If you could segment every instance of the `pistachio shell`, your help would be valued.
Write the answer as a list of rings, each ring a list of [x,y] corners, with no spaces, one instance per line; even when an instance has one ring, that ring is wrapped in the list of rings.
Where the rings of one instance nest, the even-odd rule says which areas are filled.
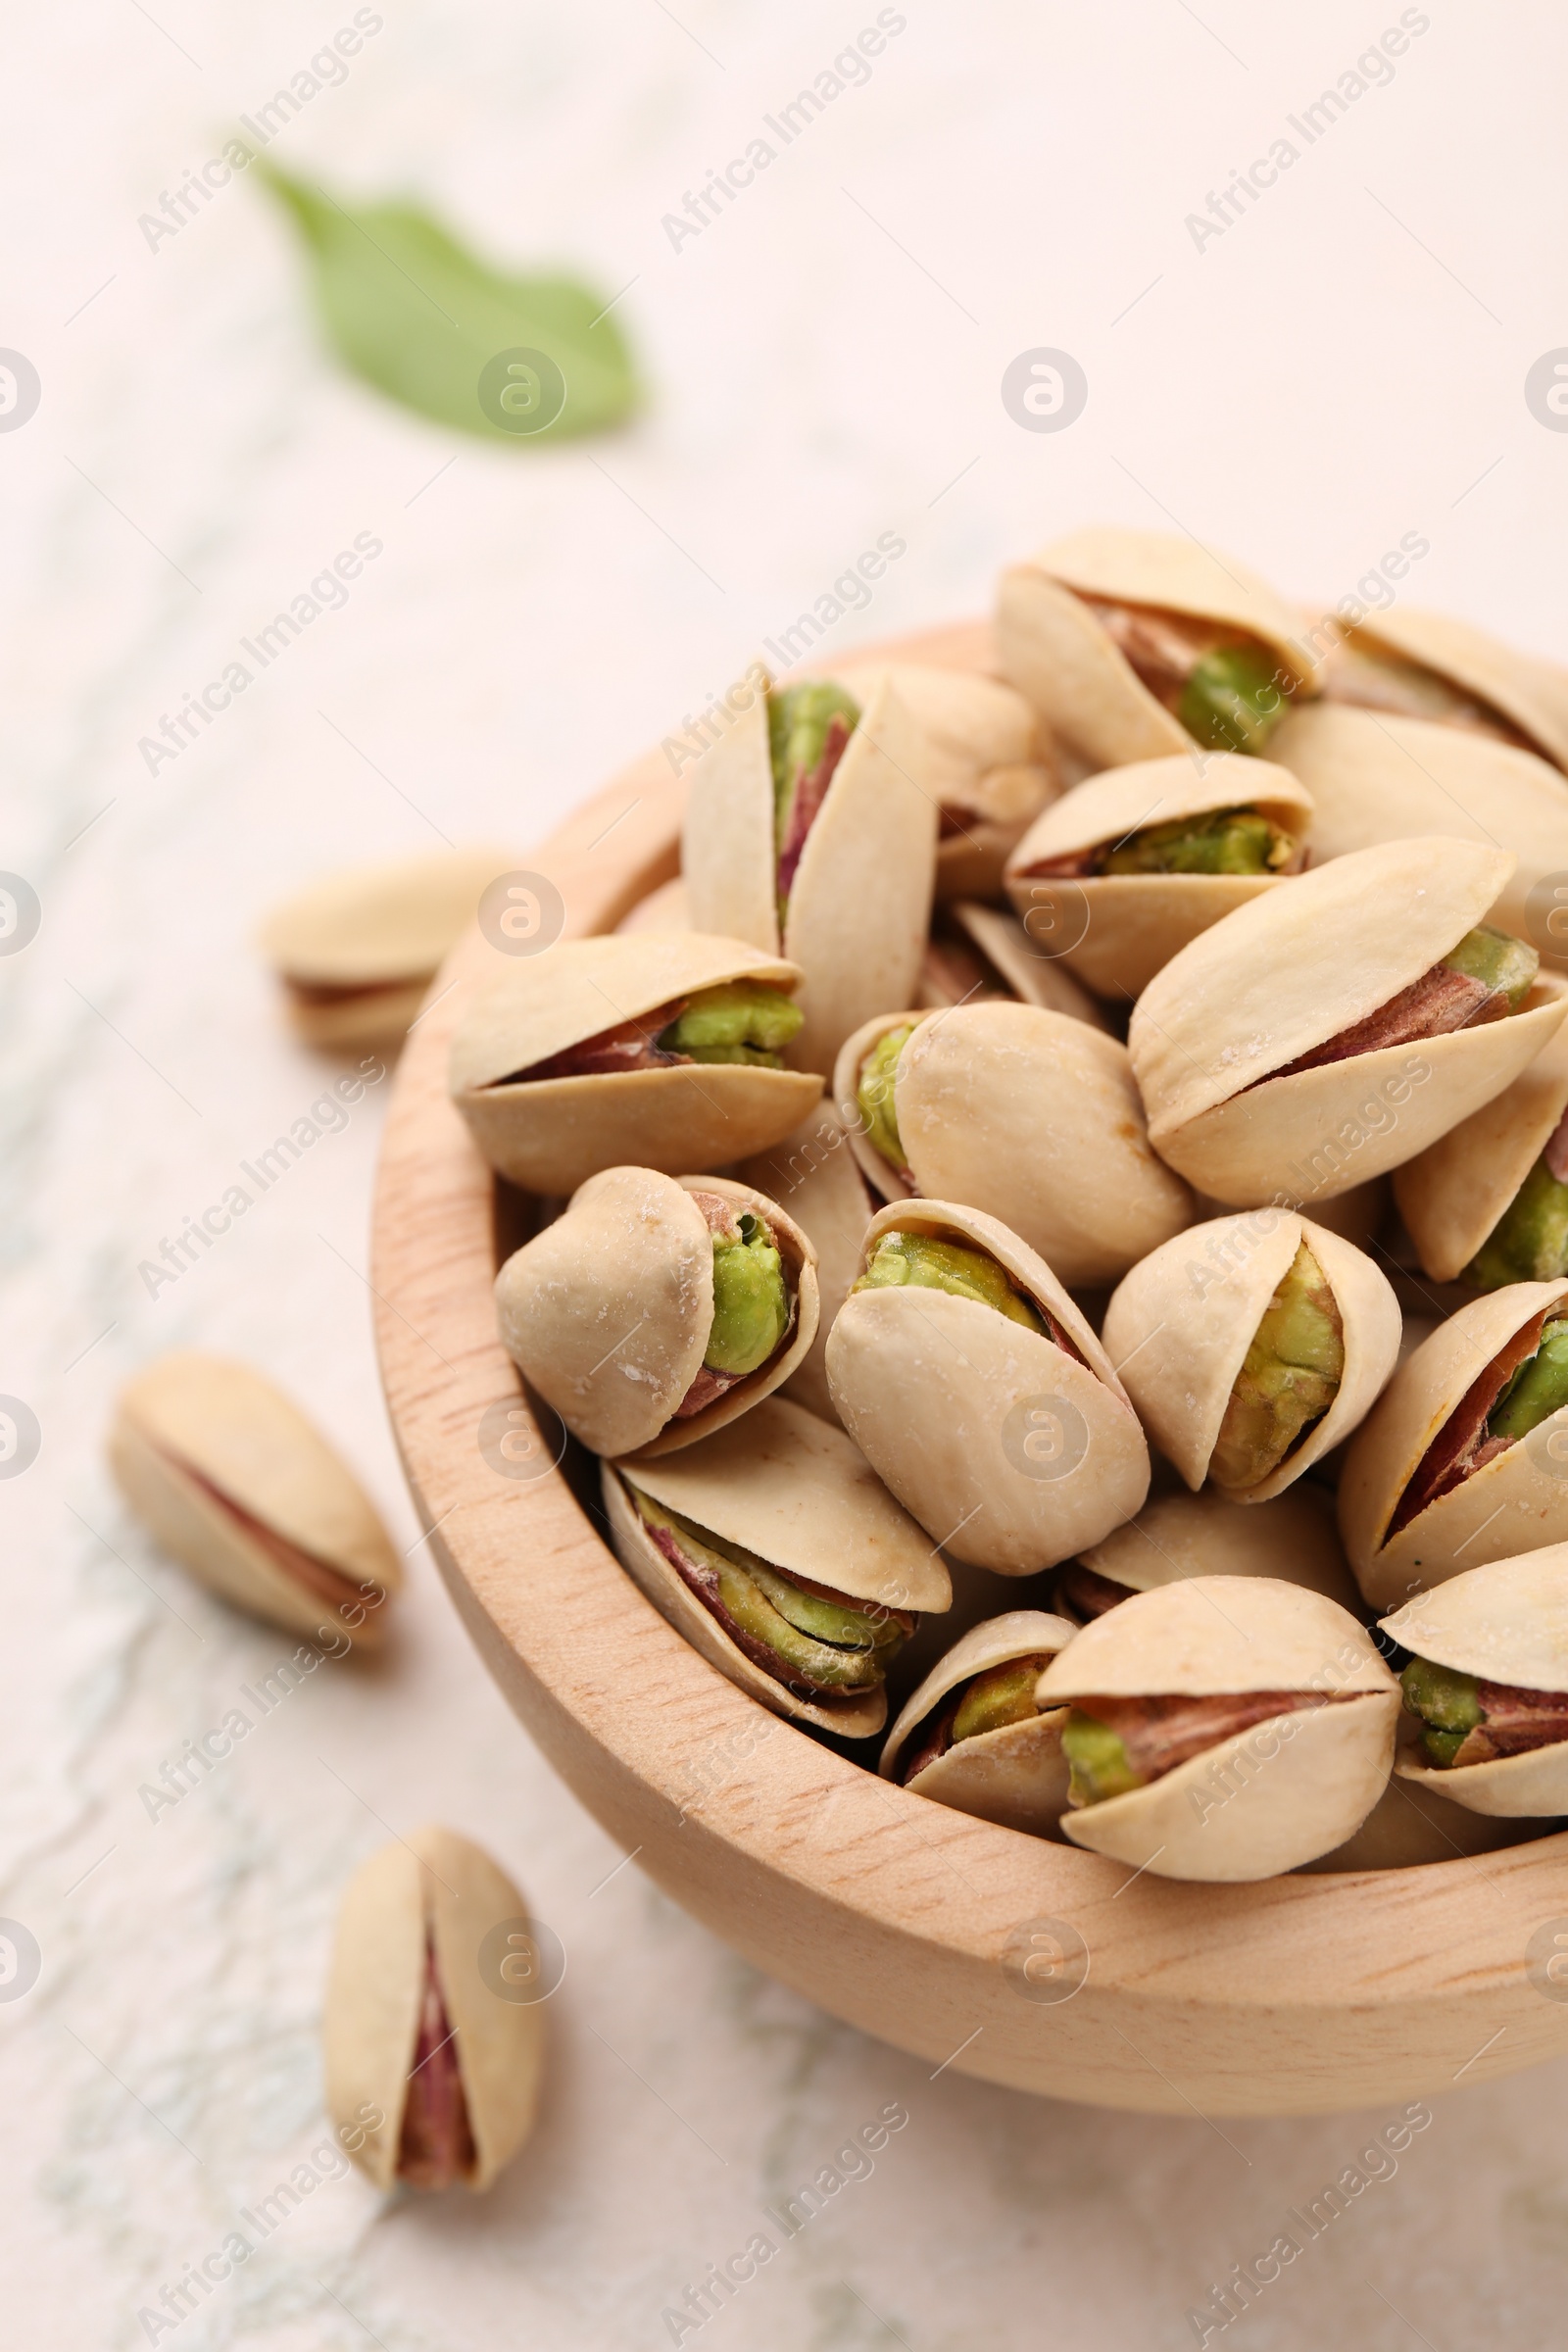
[[[807,1019],[788,1055],[795,1068],[828,1068],[844,1038],[877,1009],[908,1000],[914,986],[928,923],[935,866],[938,804],[928,782],[929,751],[923,732],[885,676],[849,739],[800,857],[786,911],[783,951],[805,974],[799,997]],[[779,942],[775,889],[774,802],[765,703],[759,696],[692,771],[681,856],[692,918],[777,953]]]
[[[401,1564],[373,1505],[339,1456],[288,1397],[247,1365],[196,1352],[177,1352],[155,1360],[122,1389],[109,1442],[111,1467],[129,1503],[166,1550],[226,1599],[302,1635],[341,1631],[357,1643],[374,1645],[384,1633],[380,1601],[403,1584]],[[288,1546],[286,1566],[274,1546]]]
[[[1068,1768],[1060,1750],[1059,1734],[1066,1711],[1056,1710],[958,1741],[906,1784],[912,1791],[975,1817],[1034,1834],[1053,1832],[1067,1801]],[[954,1690],[968,1679],[1016,1658],[1058,1651],[1077,1631],[1067,1619],[1041,1611],[1016,1609],[973,1627],[955,1643],[904,1706],[883,1748],[878,1769],[883,1778],[897,1780],[899,1760],[911,1735]]]
[[[1398,1164],[1506,1088],[1557,1029],[1568,1009],[1568,985],[1544,976],[1518,1014],[1475,1028],[1362,1054],[1268,1082],[1270,1074],[1372,1012],[1431,968],[1484,915],[1510,864],[1506,854],[1430,836],[1391,843],[1340,858],[1237,910],[1183,950],[1150,984],[1131,1016],[1129,1052],[1149,1111],[1151,1141],[1165,1158],[1210,1196],[1241,1207],[1282,1195],[1300,1200],[1327,1198]]]
[[[1015,1233],[1068,1285],[1109,1281],[1189,1222],[1193,1199],[1149,1147],[1128,1054],[1117,1041],[1070,1017],[1018,1004],[978,1003],[923,1016],[900,1054],[893,1098],[900,1135],[920,1195],[979,1207]],[[881,1016],[849,1040],[834,1071],[834,1089],[843,1116],[854,1117],[860,1062],[878,1036],[906,1016]],[[854,1138],[862,1172],[889,1197],[900,1179],[861,1133]]]
[[[1150,1436],[1194,1491],[1203,1485],[1236,1379],[1261,1319],[1303,1243],[1315,1258],[1333,1293],[1344,1325],[1344,1373],[1332,1404],[1265,1479],[1233,1498],[1243,1504],[1260,1503],[1278,1494],[1360,1424],[1394,1372],[1401,1320],[1395,1294],[1381,1270],[1356,1248],[1293,1211],[1270,1207],[1194,1227],[1143,1259],[1121,1282],[1108,1304],[1102,1339]]]
[[[357,2164],[382,2191],[393,2188],[429,1947],[445,2002],[476,2155],[469,2187],[484,2190],[529,2135],[537,2103],[543,2026],[540,2004],[505,2001],[482,1979],[478,1964],[479,1949],[494,1927],[528,1918],[520,1893],[481,1849],[450,1830],[427,1827],[372,1855],[349,1883],[340,1911],[323,2018],[323,2052],[327,2110]],[[367,2128],[367,2110],[384,2119],[376,2130]]]
[[[1547,666],[1454,616],[1397,606],[1367,617],[1348,637],[1351,648],[1375,653],[1385,648],[1441,674],[1484,704],[1490,704],[1560,768],[1568,768],[1568,729],[1554,696]]]
[[[614,928],[621,935],[645,932],[684,932],[691,928],[685,881],[678,875],[657,888],[634,905]]]
[[[1313,666],[1297,638],[1295,616],[1267,586],[1229,557],[1222,559],[1192,541],[1115,529],[1087,529],[1052,544],[1030,563],[1003,573],[999,601],[996,640],[1003,673],[1025,694],[1050,726],[1102,767],[1192,752],[1192,739],[1138,677],[1081,597],[1155,608],[1221,623],[1254,636],[1277,655],[1282,670],[1310,692]]]
[[[1041,1704],[1075,1703],[1084,1696],[1204,1695],[1288,1690],[1396,1694],[1395,1683],[1363,1626],[1330,1598],[1306,1587],[1269,1578],[1226,1576],[1189,1578],[1147,1591],[1088,1625],[1041,1676]]]
[[[1314,1485],[1298,1486],[1243,1511],[1211,1488],[1196,1494],[1181,1490],[1152,1496],[1137,1517],[1080,1552],[1082,1565],[1136,1593],[1196,1577],[1265,1577],[1313,1590],[1349,1611],[1358,1607],[1358,1597],[1335,1531],[1332,1500]]]
[[[874,1205],[859,1172],[846,1128],[830,1102],[823,1101],[809,1118],[770,1153],[744,1164],[742,1178],[784,1204],[815,1250],[819,1310],[815,1337],[782,1388],[784,1396],[829,1421],[837,1419],[826,1379],[824,1356],[827,1336],[858,1273],[860,1248]]]
[[[1421,1593],[1384,1621],[1383,1630],[1414,1655],[1497,1684],[1548,1691],[1568,1691],[1568,1543],[1558,1543],[1513,1557],[1501,1558],[1455,1575],[1434,1592]],[[1568,1740],[1509,1756],[1444,1769],[1427,1766],[1416,1749],[1396,1767],[1399,1776],[1483,1815],[1503,1818],[1554,1816],[1568,1812]]]
[[[1083,1354],[1079,1363],[1047,1338],[975,1301],[934,1289],[904,1287],[856,1292],[845,1303],[829,1335],[825,1360],[833,1398],[845,1427],[906,1508],[956,1557],[1010,1575],[1027,1575],[1064,1559],[1136,1512],[1147,1494],[1150,1467],[1143,1433],[1093,1329],[1048,1265],[995,1218],[956,1202],[922,1200],[890,1205],[871,1220],[861,1251],[862,1267],[884,1232],[898,1229],[942,1235],[989,1251],[1022,1290],[1046,1307]],[[1026,1449],[1033,1406],[1065,1405],[1055,1419],[1071,1431],[1081,1420],[1083,1452],[1069,1470],[1040,1475]]]
[[[818,1306],[813,1251],[804,1233],[776,1204],[751,1186],[718,1177],[669,1178],[648,1168],[610,1169],[578,1189],[563,1215],[508,1259],[496,1283],[502,1340],[527,1379],[579,1440],[598,1453],[688,1446],[746,1411],[783,1383],[804,1359],[814,1339]],[[703,1363],[713,1316],[712,1247],[709,1227],[691,1195],[708,1191],[764,1219],[775,1234],[797,1305],[789,1347],[689,1419],[672,1419]]]
[[[1456,1574],[1540,1544],[1568,1539],[1568,1480],[1542,1466],[1538,1433],[1512,1446],[1422,1511],[1390,1542],[1384,1539],[1398,1502],[1431,1443],[1482,1371],[1532,1318],[1568,1298],[1568,1281],[1508,1286],[1465,1305],[1440,1326],[1402,1365],[1347,1451],[1338,1493],[1341,1535],[1363,1594],[1372,1606],[1386,1610]],[[1568,1407],[1540,1425],[1547,1433],[1568,1425]]]
[[[1561,1029],[1505,1091],[1394,1172],[1394,1196],[1426,1273],[1437,1282],[1451,1282],[1462,1273],[1508,1207],[1568,1107],[1568,1031]]]
[[[1495,1822],[1443,1796],[1429,1784],[1443,1775],[1417,1781],[1402,1777],[1403,1766],[1396,1761],[1395,1775],[1360,1828],[1342,1845],[1300,1867],[1310,1874],[1358,1872],[1429,1866],[1494,1850],[1545,1832],[1554,1825],[1547,1822]]]
[[[1285,875],[1146,874],[1053,878],[1032,873],[1041,863],[1121,841],[1145,827],[1242,806],[1255,808],[1298,842],[1304,836],[1313,810],[1310,795],[1282,767],[1267,760],[1189,752],[1136,762],[1086,779],[1047,808],[1021,840],[1007,861],[1004,886],[1023,919],[1049,905],[1063,907],[1062,936],[1087,928],[1060,959],[1102,995],[1132,1000],[1188,942],[1240,906],[1279,886]]]
[[[951,902],[948,911],[953,922],[965,933],[1018,1001],[1103,1029],[1107,1026],[1104,1013],[1085,988],[1062,965],[1061,959],[1040,954],[1021,923],[1012,913],[960,897]]]
[[[801,1121],[820,1095],[820,1080],[802,1071],[734,1064],[694,1064],[612,1074],[500,1083],[603,1031],[707,988],[744,977],[789,993],[799,980],[798,969],[733,939],[649,932],[569,942],[513,966],[478,996],[457,1027],[450,1064],[451,1093],[489,1163],[512,1182],[540,1195],[563,1197],[608,1166],[636,1163],[668,1172],[718,1165],[768,1148]]]

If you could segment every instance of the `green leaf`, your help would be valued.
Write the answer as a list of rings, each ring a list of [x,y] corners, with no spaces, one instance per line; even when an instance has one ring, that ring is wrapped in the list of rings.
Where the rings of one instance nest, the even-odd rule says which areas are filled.
[[[636,404],[639,390],[627,346],[597,293],[568,277],[504,275],[462,248],[440,223],[412,204],[391,202],[350,208],[317,185],[305,185],[259,158],[258,170],[294,218],[311,254],[319,318],[338,355],[364,379],[421,416],[491,440],[551,441],[603,429],[620,421]]]

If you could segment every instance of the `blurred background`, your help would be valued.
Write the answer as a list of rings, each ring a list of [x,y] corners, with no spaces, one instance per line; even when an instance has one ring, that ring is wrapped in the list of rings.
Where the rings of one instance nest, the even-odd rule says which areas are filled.
[[[370,1350],[366,1223],[384,1084],[203,1258],[151,1298],[136,1270],[336,1075],[288,1040],[251,935],[270,904],[328,868],[477,839],[524,850],[617,766],[678,726],[887,533],[906,550],[822,641],[827,652],[987,610],[998,564],[1085,519],[1198,533],[1323,611],[1412,531],[1431,543],[1406,593],[1568,661],[1568,441],[1528,372],[1568,339],[1561,250],[1566,22],[1555,9],[1139,0],[1102,13],[1018,0],[749,8],[734,0],[225,5],[93,0],[12,23],[6,117],[3,365],[4,865],[37,894],[38,935],[0,963],[8,1145],[0,1170],[0,1387],[37,1417],[38,1458],[0,1486],[7,1613],[0,1909],[37,1941],[36,1981],[0,1989],[0,2307],[19,2345],[473,2352],[531,2342],[934,2351],[1090,2339],[1110,2352],[1197,2341],[1188,2314],[1389,2120],[1159,2122],[1038,2102],[942,2074],[863,2040],[743,1967],[657,1894],[552,1778],[477,1665],[418,1539],[388,1436]],[[491,2195],[381,2208],[359,2177],[329,2178],[176,2329],[137,2318],[323,2138],[316,2025],[337,1891],[366,1852],[434,1818],[492,1847],[566,1946],[539,2132]],[[303,1400],[361,1471],[407,1547],[413,1589],[385,1659],[327,1666],[179,1805],[151,1820],[138,1790],[289,1651],[287,1638],[227,1612],[157,1555],[107,1483],[100,1443],[115,1388],[152,1353],[186,1345],[248,1356]],[[349,202],[410,193],[496,265],[569,270],[612,306],[643,389],[626,424],[578,441],[484,442],[409,414],[345,370],[318,329],[298,234],[253,170],[180,206],[187,179],[298,75],[320,86],[277,117],[269,160]],[[1433,2125],[1235,2327],[1256,2347],[1555,2342],[1568,2261],[1562,2069],[1436,2100]],[[700,2330],[663,2316],[890,2100],[909,2117],[874,2165]],[[142,745],[364,535],[380,545],[347,592],[172,757]],[[1088,400],[1064,429],[1038,431],[1004,378],[1042,347],[1077,362]],[[691,199],[760,137],[775,158],[707,221]],[[845,85],[786,142],[763,125],[824,74]],[[833,64],[875,25],[886,37],[862,74]],[[357,24],[342,74],[310,62]]]

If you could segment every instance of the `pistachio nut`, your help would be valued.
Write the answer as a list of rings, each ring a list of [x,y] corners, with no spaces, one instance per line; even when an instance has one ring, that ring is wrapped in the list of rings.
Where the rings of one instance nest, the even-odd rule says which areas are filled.
[[[1568,1814],[1568,1543],[1560,1543],[1463,1571],[1431,1592],[1420,1593],[1383,1622],[1382,1631],[1411,1655],[1400,1677],[1404,1705],[1417,1731],[1417,1744],[1396,1766],[1397,1773],[1484,1815],[1536,1819]]]
[[[872,1737],[886,1721],[885,1675],[922,1612],[947,1610],[953,1596],[948,1572],[917,1526],[885,1491],[848,1436],[809,1411],[775,1396],[696,1446],[653,1461],[605,1462],[602,1477],[605,1507],[616,1555],[648,1599],[707,1660],[742,1690],[781,1715],[852,1738]]]
[[[1554,1824],[1543,1821],[1510,1821],[1476,1813],[1437,1792],[1435,1782],[1401,1779],[1397,1760],[1393,1777],[1365,1821],[1344,1844],[1300,1867],[1312,1875],[1424,1867],[1492,1851],[1546,1833]]]
[[[1007,862],[1005,885],[1028,934],[1077,943],[1062,947],[1061,960],[1102,996],[1132,1000],[1175,954],[1226,914],[1301,869],[1313,803],[1297,779],[1269,760],[1220,753],[1199,760],[1190,753],[1136,762],[1088,779],[1052,804],[1023,837]]]
[[[323,1050],[350,1051],[400,1039],[416,1015],[443,957],[471,921],[487,884],[515,864],[511,853],[490,848],[432,855],[336,873],[317,882],[273,909],[260,929],[259,944],[280,977],[289,1021],[306,1043]]]
[[[1471,1302],[1443,1322],[1403,1363],[1347,1451],[1339,1487],[1339,1518],[1348,1556],[1368,1604],[1385,1610],[1462,1572],[1539,1544],[1568,1541],[1568,1281],[1514,1284]]]
[[[1534,754],[1420,719],[1386,716],[1328,700],[1292,709],[1271,741],[1270,752],[1310,792],[1314,806],[1310,836],[1311,861],[1317,864],[1387,841],[1426,834],[1446,834],[1510,851],[1517,861],[1488,912],[1488,920],[1541,947],[1548,963],[1568,964],[1568,942],[1552,954],[1550,923],[1543,924],[1533,898],[1549,879],[1568,870],[1568,802],[1559,770]]]
[[[739,713],[692,771],[682,841],[682,865],[693,922],[728,934],[799,965],[804,1025],[788,1056],[796,1068],[829,1069],[844,1038],[877,1010],[910,1000],[928,928],[936,860],[938,811],[925,734],[888,677],[882,677],[863,710],[840,686],[810,681],[759,693],[749,682],[733,688],[728,705]]]
[[[443,2189],[460,2180],[472,2190],[484,2190],[528,2138],[537,2106],[544,2012],[538,2001],[511,1999],[487,1982],[480,1954],[497,1930],[509,1930],[499,1971],[532,1962],[526,1903],[512,1883],[482,1849],[450,1830],[431,1825],[379,1850],[360,1868],[344,1893],[332,1954],[322,2032],[327,2110],[354,2161],[378,2188]]]
[[[1201,1191],[1231,1206],[1254,1206],[1280,1197],[1306,1203],[1330,1197],[1404,1161],[1504,1090],[1555,1033],[1568,1009],[1568,983],[1538,973],[1536,953],[1482,921],[1512,865],[1508,854],[1450,839],[1426,837],[1388,843],[1339,858],[1236,910],[1184,948],[1151,982],[1133,1009],[1128,1044],[1155,1150]]]
[[[450,1090],[483,1155],[500,1174],[532,1193],[564,1198],[605,1167],[640,1163],[667,1173],[723,1164],[770,1147],[797,1125],[820,1096],[821,1078],[782,1066],[782,1051],[799,1031],[798,969],[734,940],[693,934],[647,932],[573,941],[516,963],[477,996],[457,1026],[450,1060]]]
[[[1399,1702],[1397,1686],[1357,1620],[1316,1592],[1265,1577],[1198,1577],[1140,1593],[1086,1626],[1043,1674],[1037,1694],[1041,1707],[1070,1706],[1061,1740],[1071,1768],[1069,1806],[1060,1827],[1071,1841],[1160,1877],[1242,1884],[1292,1870],[1345,1843],[1370,1812],[1390,1779]]]
[[[871,1220],[862,1248],[861,1272],[830,1331],[825,1355],[829,1385],[841,1421],[895,1495],[954,1557],[1008,1575],[1027,1575],[1060,1562],[1136,1513],[1148,1493],[1150,1470],[1145,1435],[1092,1328],[1049,1265],[996,1218],[954,1201],[920,1200],[892,1203]]]
[[[1310,1481],[1240,1511],[1213,1486],[1192,1494],[1183,1489],[1153,1494],[1136,1517],[1094,1544],[1055,1573],[1053,1606],[1074,1622],[1087,1623],[1139,1592],[1200,1576],[1264,1576],[1312,1590],[1352,1612],[1360,1603],[1335,1529],[1332,1497]]]
[[[1330,651],[1322,670],[1323,697],[1387,716],[1412,718],[1534,752],[1560,768],[1568,768],[1568,727],[1548,666],[1461,620],[1400,606],[1368,615]]]
[[[1058,959],[1035,949],[1022,923],[1012,913],[972,901],[956,899],[937,907],[922,962],[916,997],[922,1009],[939,1010],[978,1001],[1018,1001],[1104,1029],[1107,1025],[1103,1010]]]
[[[935,888],[938,899],[997,897],[1006,855],[1041,808],[1061,787],[1060,767],[1051,739],[1025,696],[996,678],[927,663],[903,663],[886,667],[844,667],[832,676],[864,708],[885,675],[924,732],[928,754],[927,787],[938,797],[940,815]]]
[[[691,929],[684,879],[677,875],[638,900],[615,926],[616,932],[622,935],[647,931],[667,932],[683,932]]]
[[[163,1355],[130,1380],[120,1394],[108,1446],[111,1468],[128,1503],[164,1548],[226,1600],[301,1635],[338,1635],[372,1647],[384,1635],[383,1603],[403,1584],[401,1563],[375,1508],[341,1458],[294,1403],[262,1375],[244,1364],[193,1351]]]
[[[977,1003],[927,1015],[885,1013],[852,1036],[838,1058],[833,1090],[865,1177],[884,1199],[926,1198],[966,1202],[1006,1225],[1068,1285],[1110,1281],[1190,1222],[1194,1205],[1188,1190],[1150,1147],[1127,1052],[1116,1040],[1065,1015],[1015,1003]]]
[[[1568,1274],[1568,1033],[1561,1029],[1508,1089],[1394,1173],[1394,1195],[1424,1270],[1436,1282],[1465,1281],[1492,1290],[1521,1281],[1551,1281]]]
[[[881,1776],[944,1805],[995,1824],[1038,1835],[1053,1835],[1066,1802],[1068,1775],[1059,1740],[1065,1710],[1040,1711],[1035,1689],[1047,1664],[1073,1638],[1076,1628],[1063,1618],[1037,1610],[1015,1610],[969,1628],[928,1674],[899,1715],[884,1746],[878,1768]]]
[[[814,1251],[805,1233],[776,1203],[749,1185],[714,1176],[673,1179],[650,1168],[622,1167],[605,1171],[578,1188],[563,1214],[506,1261],[495,1284],[500,1334],[514,1362],[574,1436],[599,1454],[659,1453],[688,1446],[756,1406],[802,1363],[815,1336],[818,1308]]]
[[[1003,673],[1026,696],[1051,729],[1100,768],[1203,750],[1260,752],[1291,696],[1314,692],[1312,661],[1298,640],[1295,615],[1267,585],[1236,562],[1183,538],[1093,527],[1059,540],[1001,578],[996,641]]]
[[[1260,1503],[1278,1494],[1362,1423],[1396,1368],[1401,1319],[1394,1291],[1382,1271],[1356,1247],[1291,1210],[1270,1207],[1197,1225],[1144,1258],[1124,1278],[1110,1299],[1102,1327],[1103,1343],[1152,1440],[1196,1493],[1206,1481],[1233,1503]]]
[[[827,1335],[858,1271],[859,1251],[874,1206],[850,1147],[849,1133],[830,1102],[823,1101],[809,1119],[770,1152],[742,1165],[740,1176],[771,1199],[782,1202],[814,1250],[819,1308],[815,1335],[781,1388],[786,1396],[829,1421],[837,1419],[825,1374],[824,1354]]]

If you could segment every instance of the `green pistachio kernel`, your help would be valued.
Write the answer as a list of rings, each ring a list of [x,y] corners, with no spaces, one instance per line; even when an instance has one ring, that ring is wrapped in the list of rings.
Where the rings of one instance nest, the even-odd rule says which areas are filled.
[[[773,1068],[781,1067],[781,1051],[801,1029],[805,1013],[787,995],[754,982],[739,979],[695,994],[679,1017],[658,1037],[659,1048],[708,1063],[741,1063]]]
[[[1487,1291],[1524,1281],[1554,1281],[1568,1273],[1568,1186],[1552,1176],[1544,1158],[1534,1164],[1516,1196],[1465,1271],[1466,1280]]]
[[[1331,1407],[1344,1371],[1343,1324],[1333,1293],[1314,1257],[1303,1243],[1259,1323],[1230,1395],[1209,1466],[1214,1485],[1238,1493],[1251,1488],[1271,1474],[1308,1427]]]
[[[853,1286],[855,1290],[903,1285],[934,1288],[986,1305],[1027,1328],[1045,1333],[1045,1322],[1036,1309],[1012,1286],[1001,1265],[984,1251],[921,1234],[893,1231],[881,1236],[864,1275]]]
[[[915,1024],[907,1023],[892,1028],[876,1044],[861,1062],[857,1098],[866,1139],[881,1156],[902,1173],[907,1166],[896,1118],[895,1083],[898,1058]]]
[[[1519,1010],[1536,980],[1541,960],[1537,950],[1493,926],[1484,925],[1469,931],[1442,960],[1445,967],[1474,977],[1506,996],[1511,1012]]]
[[[1002,1663],[975,1676],[965,1689],[952,1725],[953,1744],[1036,1717],[1035,1689],[1040,1676],[1050,1661],[1049,1653],[1034,1653]]]
[[[1476,1678],[1417,1656],[1410,1659],[1400,1678],[1404,1708],[1422,1724],[1422,1746],[1429,1760],[1442,1768],[1449,1767],[1468,1734],[1486,1719],[1479,1701]]]
[[[709,1371],[744,1375],[756,1370],[768,1360],[784,1338],[789,1322],[789,1302],[780,1254],[767,1228],[750,1212],[740,1215],[740,1239],[713,1236],[713,1274],[714,1311],[703,1364]]]
[[[1144,1780],[1131,1766],[1122,1739],[1111,1728],[1078,1708],[1071,1709],[1061,1733],[1061,1745],[1070,1765],[1069,1803],[1078,1806],[1092,1805],[1145,1786]]]
[[[1219,648],[1199,660],[1185,685],[1175,713],[1181,724],[1199,743],[1210,749],[1256,755],[1284,711],[1288,685],[1282,689],[1273,657],[1260,645],[1247,644]]]
[[[1259,875],[1274,872],[1288,862],[1296,848],[1295,840],[1254,809],[1220,810],[1200,817],[1181,819],[1136,832],[1105,855],[1101,870],[1106,874],[1213,874]]]
[[[795,789],[801,778],[813,772],[821,760],[833,718],[841,718],[852,733],[861,714],[857,701],[839,686],[825,682],[809,682],[771,692],[768,698],[769,746],[774,787],[776,834],[781,849],[786,837]]]
[[[1488,1436],[1521,1440],[1568,1402],[1568,1318],[1545,1323],[1538,1349],[1511,1376],[1487,1420]]]

